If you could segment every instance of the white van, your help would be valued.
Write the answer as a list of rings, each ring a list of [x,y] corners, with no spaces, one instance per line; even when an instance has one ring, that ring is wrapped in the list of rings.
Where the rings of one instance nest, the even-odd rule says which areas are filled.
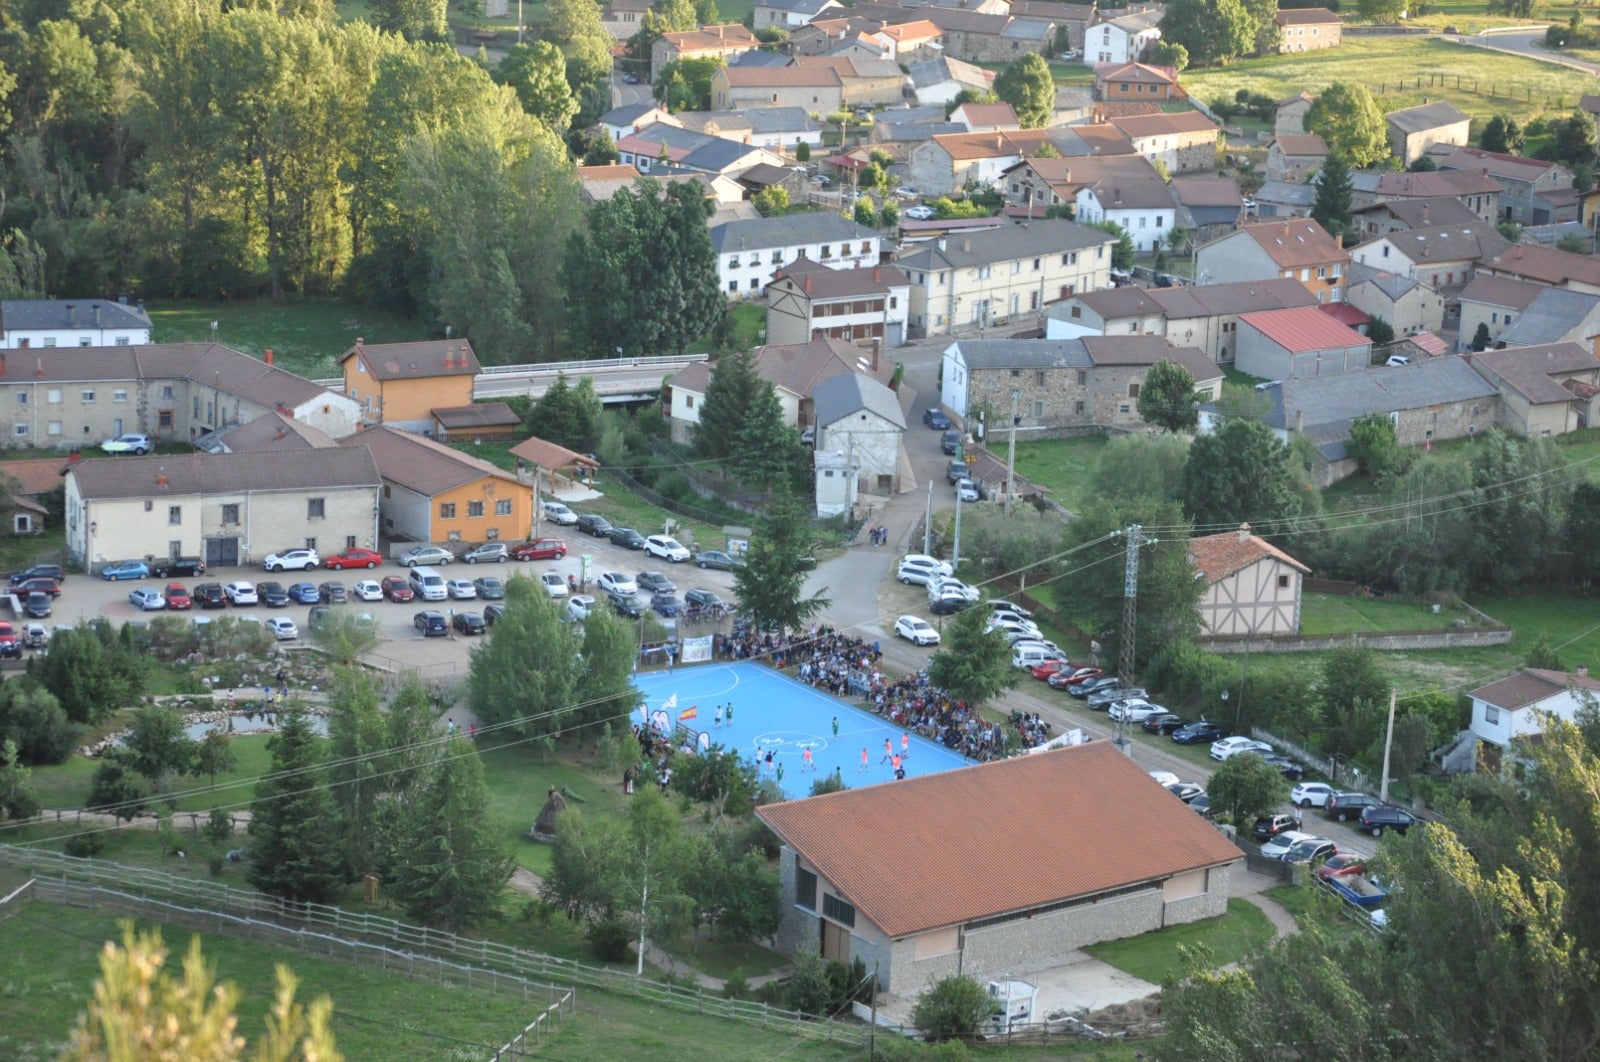
[[[418,600],[437,601],[447,600],[448,595],[447,581],[436,569],[426,566],[417,566],[410,569],[409,580],[412,589]]]
[[[1061,659],[1060,654],[1044,646],[1023,644],[1016,647],[1013,652],[1012,661],[1012,666],[1021,669],[1030,669],[1047,661]]]

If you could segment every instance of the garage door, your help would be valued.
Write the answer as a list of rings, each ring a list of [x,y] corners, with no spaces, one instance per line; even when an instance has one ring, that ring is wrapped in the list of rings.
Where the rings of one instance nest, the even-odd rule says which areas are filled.
[[[229,566],[237,566],[239,559],[239,539],[235,537],[217,537],[205,539],[205,560],[208,567]]]

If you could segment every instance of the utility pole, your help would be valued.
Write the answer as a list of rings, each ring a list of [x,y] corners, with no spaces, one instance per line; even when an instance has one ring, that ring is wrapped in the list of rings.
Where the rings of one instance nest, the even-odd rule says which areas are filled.
[[[1134,523],[1123,532],[1126,542],[1124,609],[1123,626],[1118,673],[1123,685],[1131,685],[1135,668],[1135,650],[1137,603],[1138,555],[1141,546],[1156,544],[1159,540],[1145,535],[1141,525]]]
[[[961,491],[957,488],[956,495],[953,547],[951,563],[953,567],[958,567],[960,562],[960,540],[962,501]]]
[[[1396,691],[1391,689],[1388,713],[1388,717],[1379,796],[1381,802],[1387,803],[1390,771],[1390,760],[1397,699]]]
[[[1004,509],[1004,516],[1009,517],[1011,511],[1012,499],[1014,492],[1014,473],[1016,430],[1020,418],[1018,410],[1020,395],[1020,390],[1013,389],[1011,393],[1012,406],[1011,415],[1011,426],[1009,435],[1008,450],[1006,490]]]
[[[931,528],[932,494],[933,483],[929,480],[924,532],[923,555],[929,554],[931,549]]]

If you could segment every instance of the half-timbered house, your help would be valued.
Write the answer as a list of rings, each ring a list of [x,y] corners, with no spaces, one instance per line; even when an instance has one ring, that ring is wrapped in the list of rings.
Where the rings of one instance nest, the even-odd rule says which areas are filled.
[[[1190,557],[1199,578],[1206,580],[1207,588],[1199,606],[1206,636],[1237,637],[1295,634],[1299,632],[1302,581],[1311,569],[1251,532],[1248,524],[1242,524],[1237,530],[1190,540]]]

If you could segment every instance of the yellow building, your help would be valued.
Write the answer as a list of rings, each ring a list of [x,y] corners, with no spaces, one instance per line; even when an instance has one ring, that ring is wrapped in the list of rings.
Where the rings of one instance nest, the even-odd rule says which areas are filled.
[[[474,380],[482,368],[468,340],[440,340],[366,346],[360,337],[338,360],[343,372],[345,395],[360,404],[364,424],[383,424],[409,431],[426,432],[434,428],[433,410],[472,405]]]
[[[434,543],[458,542],[521,541],[530,535],[533,523],[533,488],[510,473],[427,438],[387,426],[368,428],[340,441],[340,446],[369,448],[376,462],[382,482],[379,503],[382,535],[385,539]]]

